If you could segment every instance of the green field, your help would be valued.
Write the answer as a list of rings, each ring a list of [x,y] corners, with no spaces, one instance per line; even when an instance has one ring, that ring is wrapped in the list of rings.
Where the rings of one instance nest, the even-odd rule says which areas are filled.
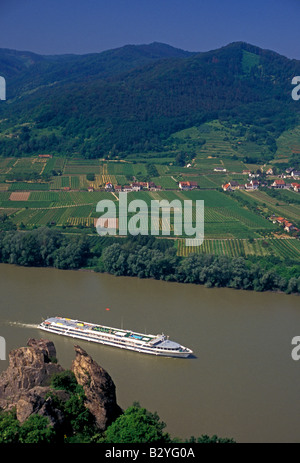
[[[295,261],[300,259],[300,242],[296,239],[257,239],[253,240],[237,239],[205,239],[202,245],[198,247],[189,247],[185,245],[185,240],[177,240],[176,246],[178,255],[182,256],[186,256],[192,253],[200,254],[201,253],[208,254],[223,255],[231,257],[245,257],[254,255],[259,256],[274,256],[282,258],[289,258],[295,260]]]
[[[300,225],[300,213],[299,194],[295,192],[291,191],[280,191],[280,196],[285,198],[285,201],[271,196],[266,192],[262,191],[255,191],[251,192],[241,191],[237,193],[239,194],[253,204],[261,206],[262,208],[266,208],[270,213],[270,215],[274,214],[285,218],[292,221],[292,222]]]
[[[0,158],[0,214],[8,214],[17,227],[28,229],[41,226],[70,227],[80,233],[84,227],[87,233],[96,235],[94,219],[100,216],[96,211],[96,204],[103,199],[113,200],[118,214],[118,194],[104,192],[105,182],[122,185],[129,184],[134,180],[141,181],[150,180],[163,189],[158,191],[144,191],[127,193],[128,202],[135,200],[144,200],[150,209],[152,200],[180,200],[182,206],[184,200],[192,200],[194,205],[196,200],[204,200],[204,226],[205,240],[200,248],[187,249],[182,238],[186,238],[184,226],[181,237],[174,236],[174,215],[172,211],[169,219],[160,217],[157,222],[161,232],[163,226],[170,226],[171,236],[176,244],[179,255],[187,255],[192,252],[234,256],[273,256],[283,258],[298,259],[300,250],[298,239],[285,239],[290,237],[278,224],[274,224],[267,217],[273,214],[284,217],[296,224],[300,224],[300,195],[294,191],[282,190],[274,195],[270,190],[244,191],[236,191],[232,194],[224,193],[221,189],[222,184],[235,180],[244,184],[248,176],[241,173],[249,167],[243,161],[244,149],[252,149],[245,137],[247,127],[232,126],[213,121],[199,127],[195,127],[178,132],[173,136],[174,156],[160,157],[166,161],[156,163],[157,153],[153,156],[130,155],[126,161],[117,161],[93,159],[89,160],[72,158]],[[175,165],[174,161],[176,152],[179,148],[195,154],[190,167]],[[295,145],[299,132],[297,128],[282,135],[282,146],[288,143],[290,148]],[[200,188],[192,191],[180,191],[178,185],[179,181],[195,181]],[[225,168],[226,172],[214,172],[215,167]],[[250,66],[252,60],[248,61],[246,56],[245,66]],[[88,174],[94,174],[94,180],[88,179]],[[29,192],[29,195],[18,195],[19,192]],[[287,152],[280,150],[281,156],[285,156]],[[149,176],[149,172],[155,172],[155,177]],[[31,180],[24,179],[23,175],[30,176]],[[194,210],[193,215],[193,226],[196,219]],[[148,229],[152,223],[149,217],[148,222]],[[88,187],[93,187],[94,191],[88,191]],[[129,213],[128,220],[135,214]]]

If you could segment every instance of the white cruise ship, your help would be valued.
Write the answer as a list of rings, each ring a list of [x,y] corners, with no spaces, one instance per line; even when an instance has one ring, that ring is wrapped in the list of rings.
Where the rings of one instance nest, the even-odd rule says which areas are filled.
[[[135,351],[137,352],[169,357],[180,357],[185,358],[192,354],[192,350],[170,340],[164,334],[158,335],[144,334],[126,330],[109,327],[61,317],[51,317],[42,322],[39,326],[40,329],[53,333],[107,345]]]

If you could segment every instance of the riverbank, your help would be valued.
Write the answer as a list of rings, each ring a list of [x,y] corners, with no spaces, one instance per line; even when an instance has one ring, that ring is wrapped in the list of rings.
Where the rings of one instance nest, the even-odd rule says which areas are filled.
[[[281,291],[290,294],[300,294],[300,263],[292,260],[284,262],[276,257],[259,258],[254,256],[250,258],[221,256],[206,254],[191,254],[186,257],[178,256],[171,240],[157,240],[153,237],[144,236],[128,237],[122,241],[111,238],[95,240],[90,240],[87,236],[66,235],[47,227],[21,233],[15,230],[4,231],[0,232],[0,262],[30,267],[52,267],[60,269],[79,270],[93,270],[99,272],[104,272],[118,276],[130,276],[183,283],[191,283],[203,285],[207,287],[226,287],[236,289],[252,290],[261,292],[266,291]]]

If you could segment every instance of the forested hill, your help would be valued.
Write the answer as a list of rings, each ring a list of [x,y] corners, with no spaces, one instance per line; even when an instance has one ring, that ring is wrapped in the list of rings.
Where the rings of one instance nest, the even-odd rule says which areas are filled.
[[[7,97],[11,99],[16,96],[22,96],[31,90],[39,88],[42,85],[51,85],[66,82],[78,82],[93,78],[103,79],[120,74],[133,69],[161,59],[190,57],[193,53],[175,48],[167,45],[154,42],[148,45],[127,45],[123,47],[102,52],[83,55],[40,55],[25,51],[19,51],[0,48],[0,75],[6,78],[9,84]]]
[[[276,138],[285,129],[293,126],[299,118],[300,105],[291,98],[291,79],[300,73],[300,61],[288,59],[275,53],[241,42],[237,42],[207,53],[190,53],[157,43],[143,46],[128,46],[102,53],[80,56],[41,57],[33,54],[0,50],[0,75],[7,76],[7,101],[0,104],[0,153],[7,156],[40,152],[49,152],[88,157],[118,156],[123,157],[130,152],[149,151],[163,151],[165,143],[169,136],[176,131],[217,118],[257,125]],[[27,124],[25,134],[20,124]]]

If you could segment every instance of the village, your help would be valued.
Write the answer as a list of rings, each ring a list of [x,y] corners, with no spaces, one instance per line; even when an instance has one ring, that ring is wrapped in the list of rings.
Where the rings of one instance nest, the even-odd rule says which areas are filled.
[[[243,171],[243,174],[249,174],[249,181],[244,184],[240,184],[236,181],[232,181],[228,183],[222,185],[223,191],[246,190],[256,190],[260,187],[266,187],[270,188],[279,189],[293,190],[296,192],[300,192],[300,183],[295,179],[300,179],[300,172],[294,168],[287,168],[285,173],[280,175],[275,180],[274,177],[271,181],[266,181],[266,177],[261,181],[259,180],[260,174],[255,174],[250,171]],[[269,219],[275,224],[276,223],[282,226],[287,233],[300,231],[295,224],[285,218],[281,217],[276,217],[274,213]],[[271,168],[266,171],[266,176],[273,176],[274,174],[273,169]]]
[[[249,176],[249,180],[245,184],[241,184],[236,181],[231,181],[222,185],[223,191],[232,191],[237,189],[244,190],[255,190],[259,188],[259,186],[263,187],[267,187],[285,189],[290,189],[300,193],[300,171],[294,168],[290,168],[286,169],[285,173],[278,176],[278,178],[272,180],[271,182],[267,180],[267,176],[274,176],[273,169],[271,168],[266,171],[266,175],[264,179],[260,181],[261,173],[254,173],[249,170],[244,170],[242,173]]]
[[[293,190],[296,192],[300,192],[300,171],[293,168],[286,169],[285,174],[280,174],[278,178],[274,178],[273,168],[266,171],[266,175],[260,180],[261,174],[252,172],[249,170],[244,170],[242,175],[248,175],[248,181],[244,184],[234,180],[228,181],[230,182],[221,185],[224,192],[238,190],[244,190],[253,191],[259,189],[259,187],[265,188],[284,189]],[[105,191],[118,193],[123,192],[137,192],[142,190],[151,191],[163,191],[162,187],[152,182],[141,182],[135,181],[128,185],[114,185],[110,182],[107,182],[104,187]],[[269,218],[274,224],[276,223],[283,226],[285,232],[300,232],[299,228],[289,220],[283,217],[276,217],[274,213]],[[198,183],[193,181],[179,181],[178,186],[179,190],[185,191],[194,190],[199,188]],[[214,171],[222,172],[226,172],[226,169],[214,169]],[[268,181],[267,176],[271,177],[273,179]],[[88,191],[94,191],[94,188],[89,188]],[[295,181],[299,178],[299,182]]]

